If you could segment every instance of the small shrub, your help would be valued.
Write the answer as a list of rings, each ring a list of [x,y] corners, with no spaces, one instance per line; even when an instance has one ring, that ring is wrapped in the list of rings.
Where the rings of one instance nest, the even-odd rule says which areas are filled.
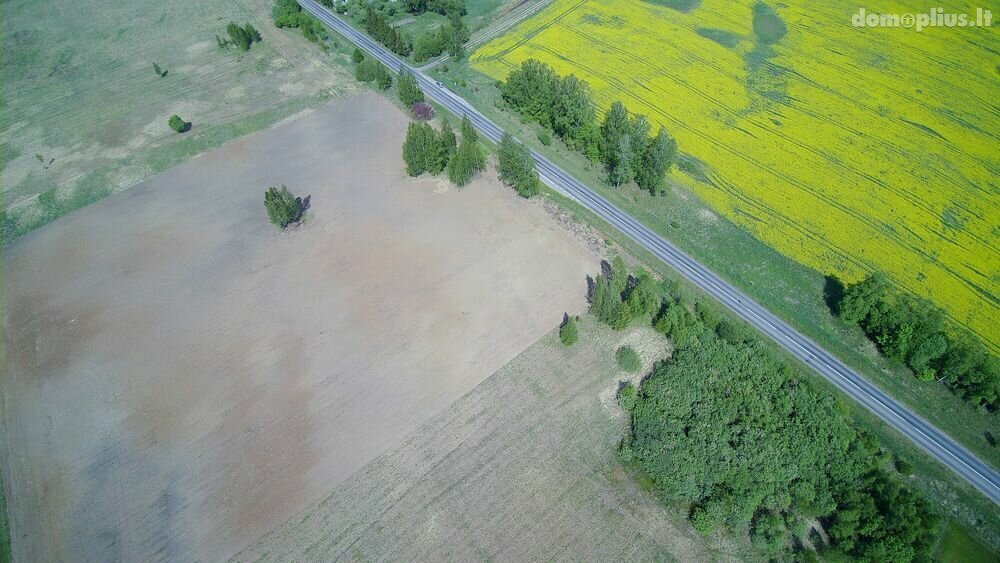
[[[550,134],[547,130],[543,129],[537,132],[537,138],[543,145],[547,146],[551,146],[552,139]]]
[[[435,116],[435,112],[433,106],[426,102],[419,102],[411,105],[411,113],[415,119],[426,121],[431,119]]]
[[[191,127],[191,122],[187,122],[177,115],[173,115],[169,118],[168,123],[169,127],[178,133],[182,133],[188,131]]]
[[[898,473],[904,476],[910,476],[914,474],[914,468],[912,464],[906,460],[898,457],[895,460],[895,467]]]
[[[279,228],[284,229],[290,224],[300,219],[305,209],[305,205],[301,197],[296,197],[290,193],[286,186],[282,185],[280,189],[273,187],[269,187],[265,192],[264,204],[267,211],[270,222]]]
[[[679,223],[675,220],[670,222],[671,227],[675,229],[680,228],[680,227]]]
[[[364,54],[359,48],[355,48],[351,55],[352,61],[355,64],[361,63],[365,58]]]
[[[559,337],[562,343],[566,346],[570,346],[578,340],[578,330],[575,321],[573,317],[566,316],[565,320],[559,331]]]
[[[161,69],[161,68],[158,64],[154,62],[153,65],[154,72],[161,78],[166,76],[168,71],[166,70]]]
[[[633,373],[637,372],[641,369],[642,363],[640,358],[636,351],[630,346],[621,346],[616,353],[617,363],[621,369],[627,372]]]
[[[635,387],[630,381],[621,386],[618,392],[617,397],[620,406],[627,412],[631,413],[635,405],[637,398],[637,391]]]

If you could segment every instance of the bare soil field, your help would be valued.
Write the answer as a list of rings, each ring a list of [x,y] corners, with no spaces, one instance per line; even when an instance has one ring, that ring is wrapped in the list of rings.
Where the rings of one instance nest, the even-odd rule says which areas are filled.
[[[580,323],[580,341],[567,349],[552,332],[394,448],[236,557],[242,561],[327,561],[331,560],[422,561],[629,561],[660,560],[701,561],[738,559],[742,550],[729,539],[699,536],[686,520],[684,510],[666,510],[616,461],[615,450],[628,422],[614,399],[620,380],[636,380],[641,375],[621,373],[615,364],[614,351],[623,344],[633,345],[642,357],[646,368],[669,352],[669,343],[649,327],[616,333],[587,316]]]
[[[367,93],[347,99],[280,126],[235,141],[24,236],[4,250],[5,373],[3,378],[4,462],[15,560],[217,560],[230,557],[307,507],[427,423],[551,330],[564,312],[584,309],[585,274],[597,270],[597,258],[537,205],[529,205],[492,179],[479,179],[459,192],[434,179],[406,179],[399,151],[408,119],[385,99]],[[266,222],[263,188],[282,183],[313,201],[306,223],[283,234]],[[525,409],[523,393],[497,397],[496,411],[509,418]],[[457,428],[444,435],[421,434],[419,440],[447,445],[468,428]],[[482,506],[481,530],[506,528]],[[591,455],[607,455],[607,440],[585,445]],[[560,437],[537,425],[531,431],[554,441]],[[388,484],[393,495],[409,487],[406,480]],[[475,460],[458,457],[455,471]]]
[[[357,89],[347,63],[348,46],[343,44],[327,53],[303,38],[298,30],[278,30],[271,22],[273,0],[205,1],[195,0],[107,2],[99,0],[56,0],[41,3],[28,0],[4,1],[0,29],[3,37],[0,79],[3,85],[3,103],[0,110],[3,212],[2,235],[7,241],[60,215],[138,183],[191,156],[218,146],[221,142],[263,128],[290,115]],[[215,35],[224,36],[227,22],[252,23],[264,38],[246,53],[217,47]],[[173,113],[193,123],[192,131],[179,135],[166,124]],[[161,78],[153,71],[154,62],[168,73]]]

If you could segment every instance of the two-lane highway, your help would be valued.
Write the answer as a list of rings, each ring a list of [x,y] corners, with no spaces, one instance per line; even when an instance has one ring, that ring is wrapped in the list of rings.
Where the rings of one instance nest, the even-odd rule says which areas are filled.
[[[541,178],[550,187],[572,198],[622,232],[732,310],[750,324],[771,338],[791,353],[964,479],[994,502],[1000,505],[1000,476],[995,470],[861,376],[842,362],[711,271],[565,172],[545,157],[533,151],[532,155]],[[405,69],[413,73],[426,96],[459,116],[467,116],[481,134],[493,142],[498,143],[504,131],[459,96],[403,62],[381,45],[359,31],[313,0],[299,0],[300,5],[333,29],[394,71]]]

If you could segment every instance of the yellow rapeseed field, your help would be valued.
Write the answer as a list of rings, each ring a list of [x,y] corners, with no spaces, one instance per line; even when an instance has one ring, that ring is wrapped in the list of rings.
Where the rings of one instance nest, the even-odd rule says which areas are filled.
[[[670,177],[690,188],[712,207],[786,255],[823,272],[854,281],[876,267],[887,272],[904,287],[943,306],[954,319],[979,333],[995,350],[1000,344],[1000,291],[1000,255],[996,247],[1000,232],[1000,143],[1000,12],[992,28],[875,29],[852,26],[856,3],[786,0],[775,9],[788,33],[771,45],[754,32],[754,2],[745,0],[664,0],[694,5],[685,11],[654,3],[632,0],[555,0],[551,6],[472,54],[472,66],[495,78],[504,79],[512,67],[529,58],[543,60],[562,74],[575,74],[591,83],[600,111],[618,99],[677,137],[681,150],[705,163],[710,181],[698,181],[675,170]],[[929,9],[926,2],[864,2],[869,13],[914,13]],[[976,14],[976,4],[940,2],[951,12]]]

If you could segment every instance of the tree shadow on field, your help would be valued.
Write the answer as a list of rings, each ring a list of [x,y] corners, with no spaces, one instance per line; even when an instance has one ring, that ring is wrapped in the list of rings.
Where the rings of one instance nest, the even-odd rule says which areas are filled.
[[[845,286],[839,279],[832,275],[826,275],[825,280],[823,297],[824,301],[832,315],[836,315],[840,304],[844,296]]]

